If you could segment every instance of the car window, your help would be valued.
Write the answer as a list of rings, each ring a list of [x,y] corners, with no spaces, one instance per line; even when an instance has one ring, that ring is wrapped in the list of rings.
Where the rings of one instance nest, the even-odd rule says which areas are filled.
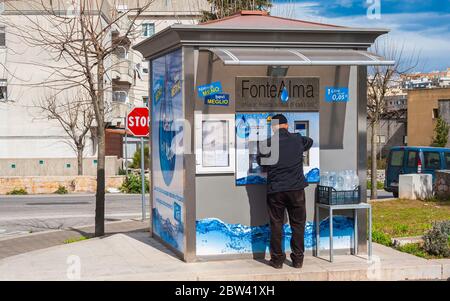
[[[444,153],[445,155],[446,168],[449,169],[450,167],[450,153],[448,152]]]
[[[390,163],[391,166],[399,167],[403,165],[404,151],[402,150],[395,150],[391,152]]]
[[[416,151],[409,151],[408,154],[407,163],[407,167],[417,167],[418,157],[418,152]]]
[[[440,169],[440,154],[437,152],[424,152],[424,160],[425,160],[424,164],[424,168],[429,169]]]

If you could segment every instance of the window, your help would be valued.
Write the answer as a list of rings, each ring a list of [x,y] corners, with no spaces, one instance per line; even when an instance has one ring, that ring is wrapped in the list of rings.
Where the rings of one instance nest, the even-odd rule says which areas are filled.
[[[235,129],[235,119],[234,114],[203,114],[199,112],[195,114],[195,144],[196,170],[198,174],[227,173],[234,173],[235,169],[235,149],[234,142],[235,137],[234,133]]]
[[[402,150],[395,150],[391,152],[390,165],[396,167],[400,167],[403,165],[404,151]]]
[[[437,108],[433,108],[432,113],[432,118],[435,119],[439,117],[439,110]]]
[[[449,169],[450,169],[450,153],[447,152],[445,153],[444,154],[446,164],[446,168]]]
[[[120,13],[124,13],[128,11],[128,5],[124,4],[120,4],[116,6],[118,12]]]
[[[437,152],[424,152],[424,160],[425,158],[424,167],[426,169],[440,169],[440,154]]]
[[[7,101],[7,83],[6,79],[0,79],[0,101]]]
[[[202,123],[202,135],[203,139],[202,144],[202,161],[204,167],[229,167],[229,147],[228,143],[229,139],[228,126],[228,122],[225,120],[204,120]]]
[[[146,23],[142,24],[142,35],[145,37],[150,37],[155,34],[155,28],[153,23]]]
[[[128,100],[128,93],[125,91],[113,91],[113,95],[112,100],[116,102],[126,103]]]
[[[127,50],[124,46],[119,46],[115,49],[115,53],[118,58],[123,59],[127,59],[128,55]]]
[[[294,132],[299,133],[303,136],[308,137],[309,137],[309,121],[295,121],[295,128]],[[309,166],[309,151],[305,153],[304,160],[303,162],[304,166]]]
[[[404,135],[406,136],[403,136],[403,144],[407,145],[408,141],[408,136]]]
[[[143,103],[146,107],[148,107],[149,96],[148,98],[148,96],[144,96],[142,97]]]
[[[382,144],[386,143],[386,137],[383,135],[378,135],[377,138],[377,143],[381,143]]]
[[[418,152],[414,151],[410,151],[408,152],[407,167],[417,167],[418,159]]]
[[[5,46],[6,44],[6,40],[5,27],[0,27],[0,47]]]

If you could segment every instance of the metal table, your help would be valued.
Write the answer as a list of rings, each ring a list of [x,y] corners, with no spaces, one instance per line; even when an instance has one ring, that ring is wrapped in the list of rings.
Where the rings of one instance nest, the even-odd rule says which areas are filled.
[[[371,205],[367,203],[352,204],[338,205],[331,205],[323,204],[316,202],[315,213],[316,240],[315,252],[315,256],[319,257],[319,253],[320,247],[319,248],[320,238],[320,208],[328,209],[329,213],[329,218],[330,240],[329,244],[330,244],[329,250],[330,262],[333,262],[333,211],[340,210],[353,210],[354,218],[354,244],[353,255],[357,255],[358,235],[358,228],[357,211],[361,209],[368,209],[368,223],[369,227],[368,232],[368,257],[371,261],[372,253],[372,212]]]

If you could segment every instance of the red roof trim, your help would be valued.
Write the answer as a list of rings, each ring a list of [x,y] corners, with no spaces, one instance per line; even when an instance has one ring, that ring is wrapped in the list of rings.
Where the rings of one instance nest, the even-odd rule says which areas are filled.
[[[270,14],[266,11],[259,11],[243,10],[229,16],[220,19],[212,20],[197,24],[200,25],[206,25],[216,23],[234,18],[241,16],[259,16],[272,18],[289,21],[293,21],[295,22],[308,24],[320,26],[338,28],[345,28],[344,26],[340,26],[336,25],[323,23],[308,21],[297,19],[292,19],[283,17],[268,15]]]

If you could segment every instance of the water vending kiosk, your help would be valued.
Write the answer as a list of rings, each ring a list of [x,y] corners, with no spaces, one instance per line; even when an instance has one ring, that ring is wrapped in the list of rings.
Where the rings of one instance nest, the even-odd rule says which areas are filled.
[[[150,62],[151,156],[151,186],[152,234],[186,261],[259,256],[268,251],[269,230],[266,203],[266,175],[256,162],[256,143],[271,135],[270,122],[273,114],[282,113],[288,118],[290,131],[311,137],[315,143],[305,156],[305,174],[310,186],[306,187],[307,221],[305,232],[305,248],[311,250],[315,244],[313,219],[316,186],[319,180],[320,171],[357,170],[363,192],[366,188],[366,86],[367,66],[394,64],[367,50],[377,37],[389,31],[381,29],[351,28],[273,17],[261,12],[242,12],[228,18],[197,25],[173,25],[134,47]],[[353,217],[344,213],[333,218],[335,242],[334,249],[350,250],[353,231]],[[361,212],[358,216],[358,235],[359,251],[364,253],[366,246],[367,216]],[[321,248],[328,248],[327,218],[320,223]],[[290,228],[285,226],[285,248],[289,250]]]

